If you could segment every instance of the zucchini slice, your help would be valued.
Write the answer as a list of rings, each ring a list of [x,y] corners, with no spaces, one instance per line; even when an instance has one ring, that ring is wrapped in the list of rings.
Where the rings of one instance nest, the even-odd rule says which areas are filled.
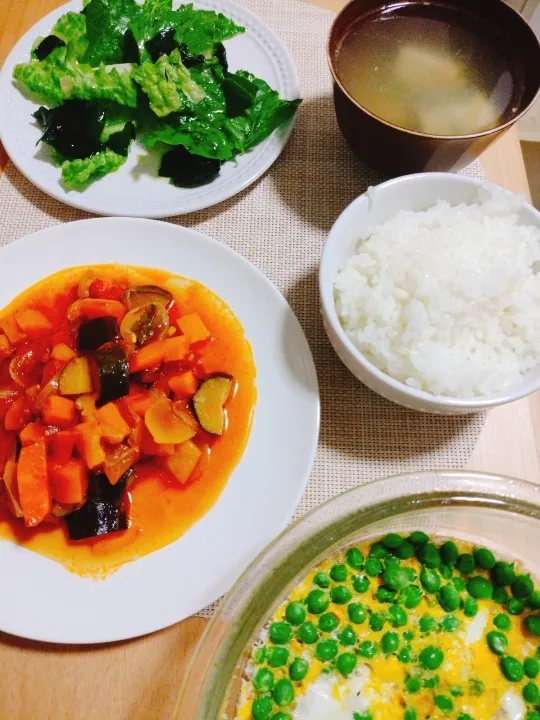
[[[225,428],[225,415],[224,406],[231,393],[233,385],[233,378],[225,375],[215,375],[202,382],[193,397],[193,409],[202,428],[211,434],[222,435]]]

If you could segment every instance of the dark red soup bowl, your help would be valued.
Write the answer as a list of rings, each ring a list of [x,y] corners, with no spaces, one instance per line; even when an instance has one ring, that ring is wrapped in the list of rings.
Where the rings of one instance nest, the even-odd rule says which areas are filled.
[[[335,19],[331,30],[328,47],[329,62],[334,81],[334,102],[337,119],[342,132],[355,154],[373,168],[391,176],[426,171],[453,171],[461,169],[475,159],[526,112],[534,101],[540,88],[540,44],[534,33],[522,16],[501,0],[440,0],[389,2],[378,0],[352,0]],[[352,97],[340,78],[338,59],[343,40],[357,23],[370,22],[389,13],[404,13],[418,17],[443,19],[452,26],[473,30],[483,43],[491,43],[498,53],[504,53],[513,82],[513,95],[508,109],[503,115],[499,125],[491,129],[467,135],[432,135],[406,129],[387,121],[371,112]],[[358,72],[373,72],[359,63]]]

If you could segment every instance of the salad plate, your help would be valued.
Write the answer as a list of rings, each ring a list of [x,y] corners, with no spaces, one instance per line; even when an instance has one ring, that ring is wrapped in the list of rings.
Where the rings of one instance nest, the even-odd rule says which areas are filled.
[[[49,228],[12,243],[0,251],[0,308],[31,286],[54,273],[79,266],[104,266],[116,263],[154,272],[164,271],[198,282],[220,298],[239,321],[253,355],[256,394],[252,426],[242,455],[212,506],[178,539],[102,575],[73,573],[61,562],[28,548],[33,546],[22,519],[15,520],[22,529],[16,541],[5,535],[0,516],[0,630],[31,639],[61,643],[94,643],[121,640],[159,630],[196,613],[225,593],[258,553],[287,525],[306,485],[317,446],[319,422],[319,395],[314,363],[304,333],[285,299],[253,265],[222,243],[195,231],[167,223],[133,218],[101,218],[68,223]],[[133,513],[138,503],[132,488]],[[195,493],[201,485],[196,481],[191,486]],[[110,536],[121,541],[123,536],[117,532]]]
[[[195,187],[177,187],[165,177],[159,177],[161,157],[141,144],[140,133],[132,143],[126,161],[116,170],[95,181],[75,188],[64,182],[58,164],[53,163],[53,149],[39,141],[44,132],[33,116],[41,103],[41,97],[28,92],[28,88],[12,79],[15,66],[31,61],[30,53],[40,39],[47,37],[60,18],[69,12],[80,13],[82,6],[81,0],[73,0],[42,19],[20,39],[11,52],[0,72],[0,90],[3,100],[3,110],[0,116],[0,138],[9,157],[21,172],[37,187],[51,196],[71,206],[97,214],[154,218],[168,217],[192,212],[220,203],[243,190],[259,178],[280,155],[291,133],[294,121],[293,105],[273,132],[242,154],[236,154],[222,164],[218,176],[205,184]],[[286,48],[270,28],[250,12],[228,0],[197,0],[195,9],[221,13],[234,24],[246,30],[224,41],[229,73],[244,70],[268,84],[285,102],[299,99],[299,82],[293,61]],[[118,65],[120,74],[126,71],[124,65]],[[174,7],[178,8],[181,4],[175,0]]]

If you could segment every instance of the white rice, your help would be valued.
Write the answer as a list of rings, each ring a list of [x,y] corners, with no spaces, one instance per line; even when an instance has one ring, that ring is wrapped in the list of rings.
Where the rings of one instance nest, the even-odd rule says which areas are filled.
[[[517,216],[522,200],[487,186],[480,190],[475,204],[452,206],[442,200],[425,212],[402,211],[361,238],[356,253],[338,274],[335,283],[336,309],[347,335],[368,360],[390,376],[410,386],[433,394],[464,398],[493,394],[520,383],[524,374],[540,362],[540,228],[518,224]]]

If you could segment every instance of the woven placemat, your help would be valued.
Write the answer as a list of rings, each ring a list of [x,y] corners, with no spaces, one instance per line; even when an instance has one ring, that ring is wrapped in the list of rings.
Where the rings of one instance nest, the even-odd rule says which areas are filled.
[[[261,17],[280,36],[292,54],[299,72],[303,101],[292,138],[280,159],[262,179],[236,197],[208,210],[172,219],[174,223],[196,228],[230,245],[264,272],[286,297],[303,326],[315,359],[321,391],[321,438],[310,481],[295,514],[295,518],[327,499],[358,484],[384,476],[411,471],[464,466],[483,427],[484,416],[442,417],[414,413],[385,401],[360,384],[339,361],[327,339],[319,314],[317,272],[323,242],[336,217],[354,198],[384,178],[361,164],[350,152],[337,127],[333,108],[331,81],[324,50],[333,14],[301,3],[260,0],[240,0],[242,4]],[[45,227],[90,216],[56,202],[35,188],[10,164],[0,180],[1,245]],[[479,162],[462,171],[469,176],[483,177]]]

